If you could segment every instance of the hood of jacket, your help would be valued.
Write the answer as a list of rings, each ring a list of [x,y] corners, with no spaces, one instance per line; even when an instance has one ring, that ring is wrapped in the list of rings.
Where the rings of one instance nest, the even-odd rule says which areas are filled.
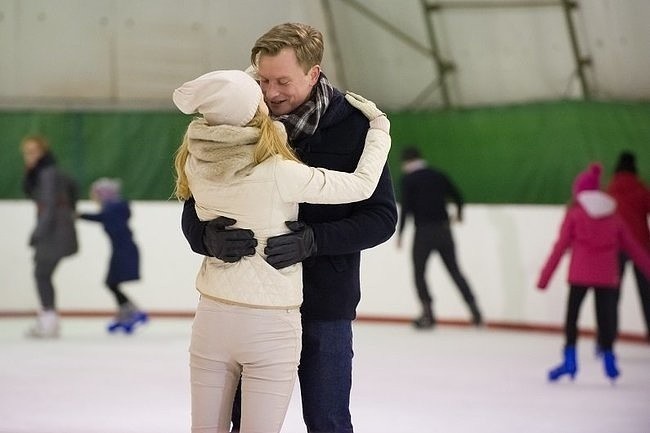
[[[224,183],[228,183],[242,176],[246,176],[255,165],[254,158],[255,147],[260,139],[261,133],[260,129],[256,127],[223,125],[210,126],[204,119],[195,119],[188,127],[188,151],[191,156],[188,160],[188,165],[194,174],[202,178]],[[286,132],[283,125],[279,122],[273,122],[281,134],[286,137]]]
[[[602,218],[614,214],[616,207],[616,202],[610,195],[598,190],[588,190],[577,193],[576,200],[589,216],[593,218]]]
[[[191,122],[188,128],[188,149],[190,156],[187,167],[197,176],[219,182],[228,182],[239,176],[246,175],[254,165],[254,153],[255,147],[260,137],[260,129],[253,127],[244,127],[225,125],[209,126],[204,119],[198,119]]]

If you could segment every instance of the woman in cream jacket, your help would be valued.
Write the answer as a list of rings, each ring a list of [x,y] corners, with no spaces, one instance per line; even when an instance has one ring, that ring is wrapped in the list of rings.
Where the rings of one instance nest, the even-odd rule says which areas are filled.
[[[258,242],[255,254],[230,264],[214,257],[205,257],[195,282],[201,296],[193,326],[191,346],[192,416],[192,431],[229,431],[232,402],[240,375],[242,379],[242,409],[241,432],[280,432],[294,384],[301,348],[301,329],[299,308],[302,301],[301,264],[277,270],[265,261],[264,250],[267,238],[288,232],[285,222],[297,220],[299,202],[329,204],[348,203],[369,198],[376,187],[390,148],[389,121],[373,103],[350,92],[345,98],[371,120],[365,148],[354,173],[345,173],[307,166],[298,161],[288,146],[284,127],[270,118],[258,84],[243,71],[214,71],[187,83],[174,92],[174,103],[186,114],[199,112],[204,116],[191,122],[175,160],[177,175],[176,196],[183,200],[193,196],[200,220],[210,220],[223,216],[237,220],[235,226],[252,230]]]

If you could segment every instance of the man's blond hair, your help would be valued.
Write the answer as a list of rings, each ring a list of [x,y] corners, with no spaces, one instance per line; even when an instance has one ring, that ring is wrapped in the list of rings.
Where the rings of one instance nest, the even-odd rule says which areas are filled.
[[[306,74],[314,65],[320,65],[323,55],[324,49],[323,38],[321,32],[308,25],[300,23],[285,23],[273,27],[259,38],[256,41],[251,51],[251,64],[257,67],[259,57],[265,55],[275,56],[282,50],[286,48],[290,48],[294,49],[297,60],[302,69]]]

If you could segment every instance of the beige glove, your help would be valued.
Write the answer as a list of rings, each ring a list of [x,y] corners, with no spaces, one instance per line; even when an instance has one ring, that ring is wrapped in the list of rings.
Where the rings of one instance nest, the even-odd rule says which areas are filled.
[[[345,97],[348,102],[353,106],[363,113],[370,121],[380,116],[385,115],[382,111],[377,108],[374,102],[370,101],[363,97],[359,95],[349,91],[347,91]]]
[[[390,127],[390,123],[384,113],[376,107],[375,103],[359,95],[349,91],[347,91],[345,97],[348,102],[364,114],[370,121],[371,128],[376,128],[389,133]]]

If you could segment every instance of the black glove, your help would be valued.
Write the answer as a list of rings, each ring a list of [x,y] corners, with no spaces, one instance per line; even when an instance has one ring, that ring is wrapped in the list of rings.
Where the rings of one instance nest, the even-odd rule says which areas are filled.
[[[264,252],[267,256],[266,261],[276,269],[281,269],[300,262],[316,253],[316,247],[313,230],[311,227],[300,221],[289,221],[284,223],[293,232],[269,238]]]
[[[251,256],[255,254],[255,248],[257,244],[253,231],[246,229],[236,229],[238,228],[229,229],[225,228],[236,223],[236,220],[222,216],[210,221],[206,225],[203,236],[203,242],[210,255],[229,263],[237,262],[244,256]]]

